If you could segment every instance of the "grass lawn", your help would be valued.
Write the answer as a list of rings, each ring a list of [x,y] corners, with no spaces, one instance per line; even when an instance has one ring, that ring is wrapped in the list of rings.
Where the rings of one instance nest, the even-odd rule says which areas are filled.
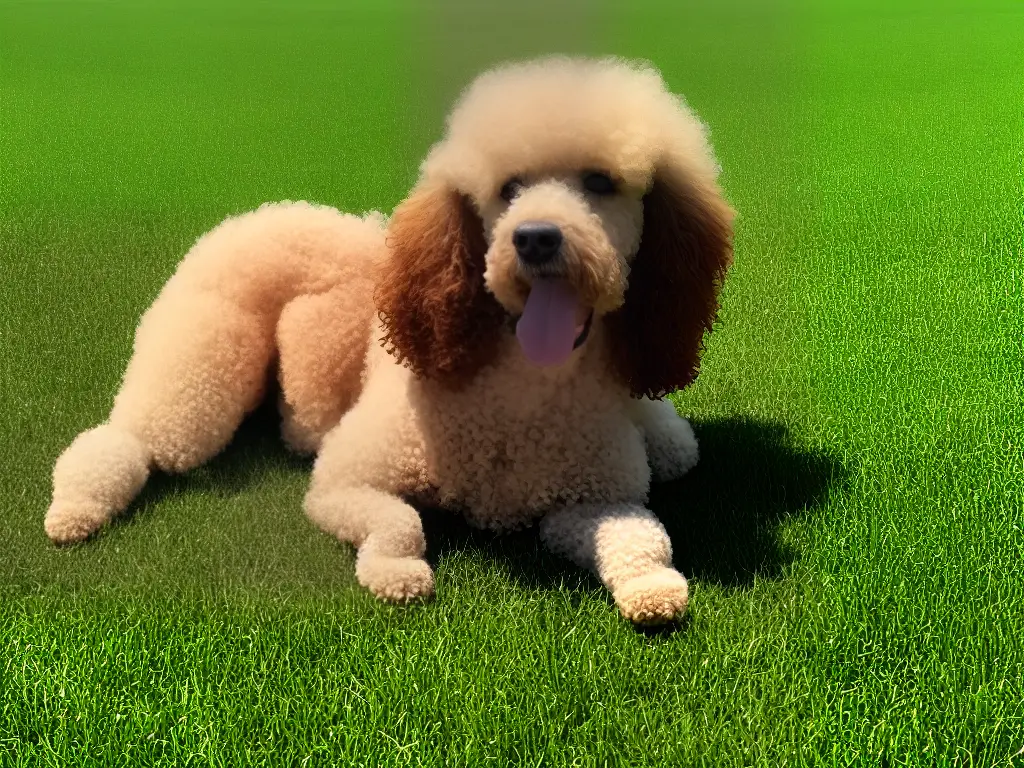
[[[1016,0],[666,3],[555,13],[554,4],[502,4],[501,19],[452,9],[438,17],[394,0],[0,1],[0,765],[241,765],[1024,766],[1024,756],[1024,8]],[[640,633],[621,620],[597,580],[541,552],[534,534],[492,539],[438,514],[426,518],[438,600],[404,610],[377,602],[354,583],[352,550],[317,532],[299,512],[310,465],[283,452],[271,410],[256,413],[224,456],[183,478],[155,478],[129,514],[86,545],[55,550],[42,533],[53,460],[78,432],[105,419],[127,359],[136,322],[194,239],[225,216],[274,199],[308,199],[352,210],[391,210],[406,192],[451,96],[478,67],[501,55],[547,48],[612,52],[652,59],[710,125],[728,195],[739,211],[736,261],[698,383],[675,398],[702,440],[702,462],[684,481],[654,489],[652,505],[671,532],[677,565],[692,581],[691,613],[677,632]]]

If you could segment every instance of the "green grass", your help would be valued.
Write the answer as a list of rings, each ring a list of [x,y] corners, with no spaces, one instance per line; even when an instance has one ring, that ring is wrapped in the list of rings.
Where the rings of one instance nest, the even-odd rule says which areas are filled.
[[[438,17],[396,2],[0,2],[0,765],[731,765],[1024,766],[1024,202],[1024,9],[1018,2],[835,2],[634,5],[581,20],[545,5],[504,4],[500,19],[457,12]],[[41,531],[53,461],[76,433],[104,419],[129,354],[135,323],[193,239],[226,215],[275,199],[310,199],[352,210],[391,209],[405,193],[451,95],[475,68],[503,54],[548,49],[603,50],[651,58],[711,125],[728,195],[739,210],[737,259],[697,385],[676,398],[702,440],[702,463],[684,481],[655,489],[651,503],[671,531],[678,565],[692,580],[691,614],[676,632],[639,633],[623,622],[595,579],[544,554],[531,533],[492,539],[437,513],[426,517],[439,599],[407,610],[377,603],[354,584],[352,551],[315,532],[298,510],[310,467],[282,451],[269,409],[255,415],[223,457],[184,478],[155,478],[129,515],[87,545],[57,551]]]

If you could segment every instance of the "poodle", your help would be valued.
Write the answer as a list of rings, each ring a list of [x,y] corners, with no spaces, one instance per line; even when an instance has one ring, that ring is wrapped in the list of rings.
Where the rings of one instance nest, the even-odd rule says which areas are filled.
[[[686,611],[689,583],[673,566],[671,544],[663,526],[646,506],[651,481],[677,478],[696,464],[699,452],[693,430],[664,396],[693,382],[732,254],[734,211],[722,194],[706,128],[650,65],[618,59],[556,56],[505,64],[481,74],[460,96],[410,193],[389,219],[376,212],[360,217],[305,203],[278,203],[226,220],[197,241],[140,322],[131,359],[107,422],[79,435],[56,462],[45,531],[56,544],[83,540],[127,507],[152,471],[184,472],[219,454],[277,375],[283,438],[291,449],[317,455],[303,509],[315,526],[356,548],[357,581],[379,598],[400,603],[434,594],[418,505],[456,510],[477,526],[501,531],[536,524],[545,547],[596,573],[625,618],[641,625],[673,621]]]

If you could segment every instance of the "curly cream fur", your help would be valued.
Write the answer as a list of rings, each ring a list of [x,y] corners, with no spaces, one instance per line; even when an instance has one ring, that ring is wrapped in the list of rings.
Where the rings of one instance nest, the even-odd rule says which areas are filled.
[[[317,527],[357,547],[356,574],[359,582],[384,600],[405,601],[427,596],[435,589],[416,503],[436,504],[461,512],[475,525],[503,531],[538,521],[546,546],[597,573],[627,618],[640,624],[673,620],[687,608],[688,583],[671,565],[671,541],[645,504],[651,479],[675,479],[697,463],[697,445],[691,428],[669,402],[638,399],[611,362],[607,316],[628,301],[630,269],[643,237],[645,196],[659,177],[675,184],[679,198],[728,224],[732,216],[718,194],[716,167],[701,123],[667,90],[656,71],[618,61],[550,58],[488,71],[474,82],[453,110],[445,138],[430,151],[410,199],[447,190],[470,201],[478,219],[444,231],[452,233],[480,227],[487,292],[511,318],[520,312],[535,275],[518,264],[509,240],[516,224],[537,217],[557,222],[566,234],[565,270],[595,322],[587,340],[563,365],[540,369],[529,364],[511,332],[502,332],[486,363],[462,387],[418,373],[380,344],[394,318],[376,318],[374,295],[390,257],[385,221],[378,213],[359,218],[304,203],[272,204],[222,223],[195,244],[140,323],[133,354],[108,422],[80,436],[57,462],[46,531],[56,543],[82,540],[124,509],[144,484],[151,468],[180,473],[209,460],[227,445],[243,417],[259,403],[275,364],[281,387],[282,434],[291,449],[318,453],[304,510]],[[621,185],[614,198],[595,198],[581,186],[579,173],[589,168],[613,173]],[[513,175],[523,179],[523,192],[512,204],[499,198],[500,186]]]

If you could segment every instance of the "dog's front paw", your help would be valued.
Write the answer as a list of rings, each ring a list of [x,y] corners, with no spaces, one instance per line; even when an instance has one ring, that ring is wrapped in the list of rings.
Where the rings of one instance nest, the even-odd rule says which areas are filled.
[[[653,479],[659,482],[665,482],[679,479],[698,463],[699,451],[697,440],[689,421],[679,416],[669,420],[665,420],[648,429],[646,437],[648,457],[652,472]]]
[[[681,618],[686,610],[688,599],[688,582],[679,572],[671,568],[663,568],[656,571],[631,579],[620,586],[614,593],[615,600],[623,616],[635,624],[644,625],[655,625],[667,623]]]
[[[424,559],[415,557],[394,557],[379,555],[357,558],[356,573],[359,583],[379,598],[390,602],[405,603],[430,597],[434,591],[434,579],[432,569]]]

